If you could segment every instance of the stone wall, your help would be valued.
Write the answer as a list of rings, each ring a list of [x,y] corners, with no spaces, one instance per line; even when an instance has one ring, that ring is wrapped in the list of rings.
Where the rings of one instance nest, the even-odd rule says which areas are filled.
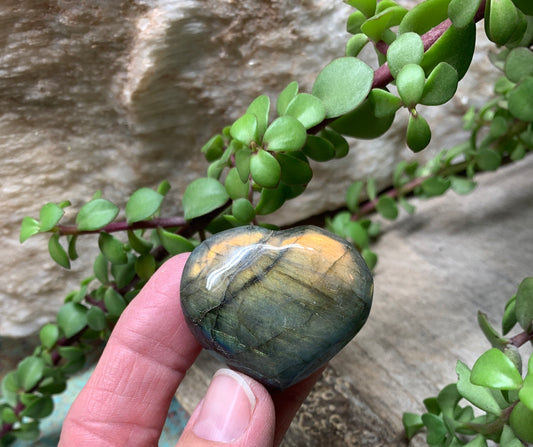
[[[213,134],[242,114],[253,97],[266,92],[273,101],[289,81],[298,80],[302,91],[309,91],[317,73],[327,62],[343,54],[346,40],[345,20],[352,9],[340,1],[315,0],[299,1],[220,0],[212,3],[199,0],[76,0],[4,0],[0,6],[0,235],[3,253],[0,259],[0,335],[26,336],[54,317],[65,296],[91,270],[86,261],[93,259],[95,241],[87,237],[80,246],[81,259],[73,265],[74,273],[64,271],[48,259],[45,237],[37,236],[21,246],[18,241],[19,224],[25,215],[37,216],[40,207],[48,201],[71,200],[75,211],[99,188],[107,198],[122,206],[127,195],[142,186],[154,186],[166,178],[173,186],[164,215],[179,214],[181,196],[188,182],[205,173],[206,164],[198,149]],[[277,223],[287,223],[340,205],[349,182],[373,174],[381,185],[386,183],[398,158],[409,155],[403,142],[405,118],[402,113],[396,125],[384,138],[368,142],[354,142],[348,158],[314,166],[315,178],[298,203],[290,204],[272,219]],[[426,116],[434,128],[433,149],[449,146],[462,138],[460,117],[466,108],[490,92],[490,83],[483,82],[492,72],[485,55],[487,44],[482,41],[472,71],[462,83],[459,95],[449,104]]]

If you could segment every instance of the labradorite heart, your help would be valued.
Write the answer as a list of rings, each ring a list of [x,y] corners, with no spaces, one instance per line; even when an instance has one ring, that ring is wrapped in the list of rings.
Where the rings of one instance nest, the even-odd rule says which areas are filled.
[[[253,377],[268,386],[284,389],[305,378],[328,361],[355,336],[367,319],[371,305],[373,289],[372,277],[364,261],[354,247],[343,239],[318,227],[304,226],[282,231],[274,231],[255,226],[247,226],[233,229],[216,234],[199,245],[192,253],[185,266],[181,282],[181,304],[191,331],[204,347],[221,355],[229,366]]]

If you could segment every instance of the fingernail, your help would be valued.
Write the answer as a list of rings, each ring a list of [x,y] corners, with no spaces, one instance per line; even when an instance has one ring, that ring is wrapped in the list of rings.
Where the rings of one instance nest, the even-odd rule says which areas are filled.
[[[247,430],[256,402],[255,397],[250,387],[243,377],[230,369],[220,369],[214,376],[207,392],[199,415],[193,428],[193,432],[199,437],[211,441],[229,443],[239,438]]]

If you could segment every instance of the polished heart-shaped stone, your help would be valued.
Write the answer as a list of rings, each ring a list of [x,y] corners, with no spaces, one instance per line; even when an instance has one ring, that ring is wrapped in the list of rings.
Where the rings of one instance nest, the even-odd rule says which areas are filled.
[[[373,280],[365,262],[354,247],[345,240],[318,227],[304,226],[282,231],[275,231],[255,226],[246,226],[232,229],[214,235],[196,247],[186,263],[181,281],[181,304],[190,330],[204,347],[221,355],[229,367],[251,376],[268,386],[283,389],[300,381],[325,364],[356,335],[367,319],[372,302]]]

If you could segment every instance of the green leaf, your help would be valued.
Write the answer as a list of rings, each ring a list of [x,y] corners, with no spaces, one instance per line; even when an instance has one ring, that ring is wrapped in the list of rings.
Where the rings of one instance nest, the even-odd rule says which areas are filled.
[[[495,43],[499,45],[505,45],[510,39],[514,32],[518,22],[518,17],[516,8],[512,1],[513,0],[487,0],[486,4],[484,21],[485,31],[488,38]]]
[[[345,55],[349,57],[357,57],[360,52],[369,41],[368,37],[362,33],[357,33],[351,37],[348,41],[346,45],[345,51]]]
[[[279,116],[283,116],[285,113],[289,104],[298,93],[298,82],[294,81],[289,83],[287,87],[279,94],[276,106],[277,112]]]
[[[322,162],[331,160],[331,159],[335,158],[335,149],[332,143],[324,138],[314,135],[309,135],[305,144],[302,149],[303,153],[313,160]]]
[[[487,443],[486,439],[484,435],[479,434],[467,443],[463,445],[470,447],[487,447]]]
[[[245,183],[249,180],[250,168],[250,161],[252,153],[252,149],[245,147],[235,152],[235,166],[239,174],[241,182]]]
[[[493,347],[502,350],[507,346],[508,340],[500,335],[492,326],[488,320],[487,315],[482,312],[478,312],[478,323],[485,336],[491,345]]]
[[[107,327],[106,318],[104,311],[100,307],[94,306],[88,310],[87,315],[87,323],[91,329],[97,331],[101,331]]]
[[[349,237],[355,246],[360,248],[364,248],[368,247],[369,243],[369,237],[367,229],[359,222],[350,221],[347,226],[347,232]]]
[[[394,116],[395,112],[402,106],[402,102],[400,98],[393,94],[385,90],[375,88],[377,89],[372,89],[369,95],[369,99],[373,101],[375,114],[376,117],[379,118]]]
[[[395,5],[387,8],[381,11],[363,23],[359,29],[375,42],[383,40],[384,34],[389,28],[399,24],[407,12],[407,10],[399,5]]]
[[[220,158],[224,151],[224,141],[222,135],[219,134],[212,137],[207,143],[202,146],[201,151],[205,157],[208,162],[212,162]]]
[[[366,17],[363,13],[359,11],[355,11],[348,17],[346,29],[348,33],[353,34],[357,34],[361,32],[361,25],[366,21]]]
[[[454,383],[446,386],[440,391],[437,397],[437,402],[440,409],[445,417],[452,419],[454,419],[455,413],[457,409],[457,405],[462,398],[460,394],[457,389],[457,385]]]
[[[269,151],[291,151],[300,149],[305,142],[307,135],[306,130],[302,123],[294,117],[288,116],[281,116],[272,122],[266,131],[263,140]]]
[[[516,296],[515,313],[518,322],[524,331],[530,332],[532,328],[533,316],[533,277],[531,277],[523,280],[519,285]]]
[[[501,436],[499,441],[501,447],[523,447],[523,445],[520,441],[515,435],[513,431],[510,426],[506,424],[503,427]]]
[[[217,180],[210,178],[198,178],[189,184],[185,191],[183,198],[183,206],[185,219],[189,220],[209,213],[224,205],[229,200],[229,196],[226,191],[225,187]]]
[[[264,215],[272,213],[278,209],[282,206],[286,199],[284,192],[282,188],[272,189],[265,188],[262,189],[259,201],[255,208],[255,213],[258,215]]]
[[[395,201],[392,197],[388,196],[381,196],[378,201],[376,205],[376,209],[381,215],[387,219],[393,220],[397,218],[398,214],[398,209]]]
[[[257,140],[261,141],[268,125],[269,114],[270,110],[270,100],[268,96],[264,95],[261,95],[254,99],[248,108],[246,113],[255,115],[257,119]]]
[[[38,419],[44,418],[48,416],[53,412],[54,406],[53,399],[49,396],[41,396],[35,400],[30,404],[22,411],[21,416],[26,417]]]
[[[59,234],[55,233],[49,238],[48,249],[50,255],[53,260],[59,265],[67,269],[71,268],[70,267],[70,261],[67,254],[65,250],[61,245],[59,241]]]
[[[93,271],[96,278],[103,284],[109,283],[108,274],[108,261],[101,252],[96,257],[93,267]]]
[[[207,173],[207,177],[212,179],[219,180],[220,177],[224,169],[227,165],[227,163],[220,160],[220,159],[215,161],[208,166]]]
[[[106,291],[104,297],[104,303],[108,312],[112,316],[116,316],[116,317],[120,316],[126,307],[126,303],[122,295],[118,293],[115,289],[110,287]]]
[[[444,441],[447,431],[446,427],[442,418],[434,414],[430,413],[426,413],[421,416],[423,422],[427,429],[427,443],[431,445],[437,445]]]
[[[68,246],[68,253],[67,251],[68,256],[71,260],[75,260],[78,258],[78,254],[76,248],[77,239],[78,235],[69,235],[67,236]]]
[[[261,148],[250,160],[250,171],[252,178],[256,184],[266,188],[275,188],[279,183],[281,175],[281,168],[279,163],[273,155]]]
[[[501,409],[494,397],[489,389],[471,383],[470,379],[471,371],[463,362],[457,361],[456,371],[458,375],[457,389],[462,396],[471,403],[481,409],[489,413],[499,416],[501,413]]]
[[[349,152],[350,148],[349,144],[345,138],[340,134],[334,130],[330,128],[325,128],[316,135],[325,139],[330,142],[333,146],[335,151],[335,158],[342,158],[346,156]]]
[[[40,213],[40,232],[46,232],[51,230],[57,225],[64,214],[64,210],[55,203],[47,203],[41,208]]]
[[[527,443],[533,443],[533,411],[528,408],[524,403],[520,401],[516,405],[512,411],[509,420],[509,424],[513,431],[516,436],[521,440]]]
[[[312,170],[308,163],[304,154],[297,156],[298,152],[285,153],[277,153],[275,157],[279,163],[281,168],[281,181],[288,185],[305,185],[312,179]]]
[[[94,231],[103,228],[114,220],[118,214],[119,208],[112,203],[104,199],[98,198],[85,204],[80,210],[76,217],[76,221],[79,231]]]
[[[140,254],[144,254],[149,253],[153,246],[153,243],[141,236],[143,232],[137,231],[128,230],[127,235],[128,233],[128,240],[130,244],[131,248]]]
[[[135,263],[135,271],[139,277],[143,280],[148,280],[152,276],[156,269],[156,263],[155,259],[153,255],[149,253],[143,254],[138,257]]]
[[[132,254],[128,254],[128,262],[125,264],[111,264],[111,274],[115,280],[116,286],[119,290],[120,289],[128,285],[132,281],[135,276],[135,272],[134,268],[135,258]]]
[[[362,103],[370,91],[372,85],[374,73],[372,69],[366,64],[358,59],[351,57],[342,57],[331,62],[319,73],[312,88],[312,94],[320,99],[325,107],[326,111],[326,118],[334,118],[349,112],[353,110]]]
[[[389,47],[387,51],[387,62],[390,71],[395,79],[405,65],[413,64],[418,65],[422,60],[424,53],[424,48],[422,40],[420,36],[413,32],[407,32],[407,33],[400,35]]]
[[[511,360],[500,350],[496,348],[491,348],[479,357],[473,366],[470,379],[472,384],[496,389],[511,390],[519,389],[522,385],[522,379],[520,374]]]
[[[351,6],[359,10],[367,17],[373,16],[376,10],[376,4],[377,4],[376,0],[346,0],[345,2]]]
[[[249,182],[246,178],[246,182],[242,182],[238,171],[236,167],[231,168],[226,177],[225,182],[225,187],[227,192],[231,199],[235,200],[236,199],[248,196],[249,190]]]
[[[239,223],[244,224],[251,222],[255,216],[255,211],[253,206],[248,199],[244,198],[239,198],[232,203],[232,214]]]
[[[527,406],[529,410],[533,411],[533,374],[528,373],[524,379],[523,385],[519,392],[519,398],[522,403]]]
[[[456,28],[463,28],[472,22],[482,0],[472,0],[468,1],[460,0],[451,0],[448,9],[448,13],[451,20],[453,24]]]
[[[457,89],[458,83],[458,75],[456,70],[449,64],[445,62],[441,62],[432,70],[424,86],[423,93],[419,103],[426,105],[440,105],[445,103],[453,97]]]
[[[287,107],[285,115],[293,117],[300,121],[305,128],[308,129],[318,124],[325,119],[326,112],[325,107],[317,97],[306,93],[301,93],[296,95]]]
[[[458,194],[462,195],[467,194],[474,190],[477,185],[475,181],[467,178],[456,176],[450,176],[449,178],[451,185],[452,190]]]
[[[533,15],[533,5],[530,0],[513,0],[513,1],[517,8],[518,8],[525,14],[529,15]]]
[[[42,358],[34,356],[30,356],[22,360],[18,365],[17,370],[17,374],[18,382],[21,388],[26,391],[31,391],[38,383],[42,379],[45,366],[45,362]]]
[[[508,93],[508,102],[509,110],[512,115],[520,120],[528,122],[533,121],[533,75],[525,79]]]
[[[429,197],[439,196],[445,193],[449,188],[451,184],[450,180],[446,178],[438,177],[429,177],[422,182],[421,186],[426,196]]]
[[[369,177],[367,180],[366,189],[368,198],[372,201],[376,199],[377,194],[376,185],[375,179],[373,177]]]
[[[361,194],[364,184],[362,181],[356,181],[349,186],[346,192],[346,198],[345,198],[347,206],[351,213],[356,213],[359,207],[360,198]]]
[[[378,259],[377,254],[367,248],[364,248],[361,253],[361,254],[367,265],[370,270],[374,269],[377,263]]]
[[[415,152],[419,152],[425,148],[429,143],[431,139],[431,130],[427,121],[418,113],[414,114],[410,113],[407,129],[406,140],[408,146],[411,150]]]
[[[258,119],[254,114],[250,113],[246,113],[236,121],[235,121],[231,127],[230,132],[231,137],[242,143],[249,146],[251,142],[258,142]]]
[[[516,295],[514,295],[506,304],[504,312],[502,319],[502,329],[503,335],[508,334],[512,328],[516,325],[517,321],[515,310],[516,306]]]
[[[501,155],[497,152],[490,148],[486,147],[480,149],[476,157],[476,162],[479,168],[484,171],[492,171],[496,170],[500,167],[501,163]]]
[[[101,232],[99,236],[98,243],[100,249],[103,254],[107,260],[113,264],[125,264],[127,261],[127,257],[124,245],[122,242],[110,234],[105,232]]]
[[[406,435],[408,440],[412,439],[424,426],[421,416],[417,414],[412,413],[404,412],[402,417],[402,421]]]
[[[64,333],[67,338],[69,338],[75,335],[85,327],[87,323],[87,308],[79,303],[67,302],[59,309],[57,317],[57,323],[59,327]]]
[[[400,71],[397,76],[396,83],[399,95],[406,106],[411,109],[420,101],[424,90],[425,80],[425,73],[421,66],[414,64],[406,64]]]
[[[27,240],[27,239],[36,234],[40,232],[40,223],[36,219],[29,217],[24,217],[21,224],[20,234],[19,239],[21,244]]]
[[[162,203],[164,196],[149,188],[141,188],[134,192],[128,200],[125,211],[128,223],[132,223],[150,219],[159,209]]]
[[[527,48],[519,47],[510,51],[505,61],[505,74],[510,81],[517,83],[522,81],[529,76],[533,75],[533,52]]]
[[[45,349],[51,349],[56,343],[59,337],[59,329],[57,325],[52,323],[46,323],[41,329],[39,333],[41,343]]]
[[[0,384],[0,388],[2,395],[3,400],[10,405],[14,407],[18,404],[18,392],[19,388],[18,381],[18,375],[16,371],[10,371],[5,375]]]
[[[187,239],[182,236],[168,231],[162,228],[158,228],[157,232],[165,249],[170,253],[168,254],[174,255],[186,252],[191,252],[194,248],[194,244]]]
[[[404,197],[400,197],[398,201],[399,204],[407,213],[411,215],[414,214],[415,210],[416,210],[415,206],[408,202]]]
[[[171,188],[171,187],[170,183],[166,180],[162,180],[164,181],[161,181],[157,188],[157,192],[163,196],[167,196],[166,195]]]

